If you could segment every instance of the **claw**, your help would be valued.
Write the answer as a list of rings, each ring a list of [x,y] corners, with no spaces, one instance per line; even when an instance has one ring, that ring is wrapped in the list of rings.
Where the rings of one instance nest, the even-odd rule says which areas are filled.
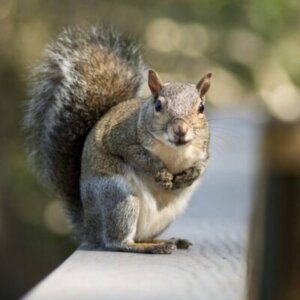
[[[187,249],[194,244],[188,240],[184,239],[181,239],[173,238],[169,240],[171,241],[176,245],[177,249]]]

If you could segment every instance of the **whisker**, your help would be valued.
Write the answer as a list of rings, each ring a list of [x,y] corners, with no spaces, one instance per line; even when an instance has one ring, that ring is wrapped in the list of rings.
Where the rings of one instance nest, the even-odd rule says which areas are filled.
[[[208,123],[209,122],[218,121],[229,121],[227,120],[233,121],[240,120],[243,118],[241,117],[220,117],[218,118],[207,118]]]
[[[220,141],[214,141],[213,144],[210,144],[210,152],[214,153],[212,152],[216,151],[217,153],[218,154],[222,154],[224,150],[224,144],[219,142]]]
[[[235,132],[227,131],[226,129],[218,128],[219,129],[214,128],[211,130],[211,134],[213,134],[217,133],[222,135],[225,136],[235,139],[239,138],[238,137],[237,133]]]

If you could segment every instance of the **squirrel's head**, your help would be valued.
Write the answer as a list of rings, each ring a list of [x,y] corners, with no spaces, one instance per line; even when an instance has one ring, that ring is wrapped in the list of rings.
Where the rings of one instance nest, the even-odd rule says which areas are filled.
[[[148,79],[148,84],[152,94],[150,104],[148,107],[148,112],[151,122],[148,122],[149,130],[155,138],[163,142],[172,146],[179,146],[188,144],[198,137],[205,137],[209,134],[207,122],[204,114],[205,102],[205,95],[209,89],[210,85],[211,72],[206,75],[196,84],[188,84],[173,82],[163,83],[158,74],[154,70],[149,70]]]

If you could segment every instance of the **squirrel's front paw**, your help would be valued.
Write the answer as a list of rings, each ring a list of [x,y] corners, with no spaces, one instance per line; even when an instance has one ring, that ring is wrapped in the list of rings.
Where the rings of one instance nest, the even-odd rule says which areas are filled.
[[[165,169],[158,171],[154,174],[154,178],[157,183],[161,185],[164,189],[169,190],[173,188],[173,184],[172,179],[173,181],[173,176],[170,172]]]
[[[180,173],[175,174],[173,177],[173,182],[172,180],[173,185],[172,188],[173,190],[176,189],[184,188],[190,186],[195,180],[199,178],[201,171],[199,167],[194,166],[185,170]]]

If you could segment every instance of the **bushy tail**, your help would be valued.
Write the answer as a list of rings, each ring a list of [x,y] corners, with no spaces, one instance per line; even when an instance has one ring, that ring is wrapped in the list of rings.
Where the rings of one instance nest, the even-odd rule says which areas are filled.
[[[77,226],[81,219],[82,208],[79,183],[80,173],[81,155],[85,138],[91,128],[107,110],[118,103],[135,97],[141,87],[145,68],[138,47],[132,42],[122,37],[115,30],[93,27],[89,29],[74,28],[65,30],[56,41],[49,45],[45,51],[43,59],[33,70],[30,82],[30,98],[25,119],[25,127],[28,133],[29,153],[40,175],[42,181],[49,185],[60,194],[65,203],[66,210],[70,217],[71,224]]]

